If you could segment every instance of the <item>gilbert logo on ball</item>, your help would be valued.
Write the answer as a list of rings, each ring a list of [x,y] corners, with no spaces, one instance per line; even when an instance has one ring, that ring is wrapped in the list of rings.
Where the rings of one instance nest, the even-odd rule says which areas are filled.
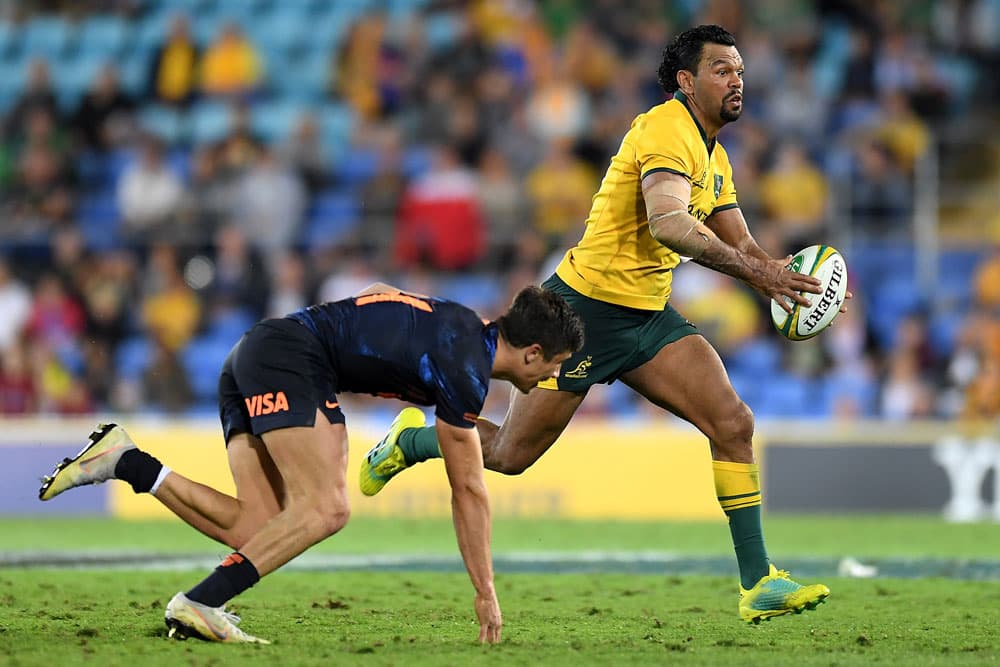
[[[809,307],[795,304],[790,314],[783,310],[776,300],[771,301],[771,314],[774,325],[782,335],[791,340],[803,340],[813,337],[831,324],[836,317],[845,298],[847,289],[847,267],[843,256],[835,249],[826,245],[815,245],[804,249],[794,256],[788,269],[818,278],[822,294],[802,293],[811,303]]]

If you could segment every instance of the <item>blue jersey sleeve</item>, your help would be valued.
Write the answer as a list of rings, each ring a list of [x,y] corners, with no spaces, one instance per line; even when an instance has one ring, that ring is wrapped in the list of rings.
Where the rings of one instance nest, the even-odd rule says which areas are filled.
[[[489,387],[490,369],[483,366],[480,360],[468,360],[452,359],[446,364],[438,364],[428,357],[427,362],[431,371],[437,393],[435,401],[437,418],[451,425],[462,428],[473,428],[482,410]]]

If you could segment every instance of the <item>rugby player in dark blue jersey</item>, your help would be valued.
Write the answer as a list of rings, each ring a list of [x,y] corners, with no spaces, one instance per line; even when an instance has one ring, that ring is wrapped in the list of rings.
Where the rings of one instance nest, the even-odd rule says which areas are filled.
[[[189,591],[173,596],[165,612],[171,636],[193,636],[220,642],[267,642],[240,630],[237,618],[224,610],[225,603],[314,544],[339,531],[348,521],[349,505],[346,481],[348,438],[337,392],[365,392],[435,407],[438,438],[452,492],[454,523],[460,550],[475,589],[475,609],[480,625],[479,641],[492,643],[500,640],[501,614],[494,587],[490,546],[490,505],[483,477],[483,459],[476,422],[492,378],[507,380],[524,392],[557,373],[560,365],[583,345],[583,327],[577,315],[558,294],[538,287],[527,287],[518,294],[509,310],[494,322],[484,322],[472,310],[451,301],[405,293],[379,283],[350,299],[311,306],[283,318],[262,320],[241,338],[225,361],[219,380],[219,410],[237,497],[230,496],[177,474],[135,445],[126,432],[115,424],[100,425],[78,456],[62,461],[44,481],[38,495],[45,501],[73,487],[116,479],[128,482],[137,493],[149,492],[188,524],[235,550],[205,579]],[[392,428],[414,425],[410,416]]]

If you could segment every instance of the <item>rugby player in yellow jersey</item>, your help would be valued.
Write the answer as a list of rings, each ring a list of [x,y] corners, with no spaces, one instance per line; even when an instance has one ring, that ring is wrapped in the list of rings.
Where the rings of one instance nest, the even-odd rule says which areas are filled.
[[[752,448],[753,414],[733,389],[717,352],[669,303],[672,271],[684,257],[741,280],[766,297],[809,303],[799,292],[819,293],[818,280],[787,270],[791,258],[772,259],[752,238],[737,202],[732,170],[724,147],[715,140],[720,128],[741,116],[743,63],[732,35],[719,26],[702,25],[683,32],[666,48],[659,72],[660,84],[674,98],[635,118],[595,195],[583,238],[565,256],[545,285],[563,296],[581,316],[585,326],[585,346],[562,365],[560,374],[524,395],[515,392],[509,412],[500,427],[481,419],[478,424],[487,469],[517,475],[535,462],[558,438],[593,384],[620,379],[651,402],[693,423],[710,441],[716,492],[720,505],[728,517],[740,572],[739,616],[750,623],[815,607],[830,594],[824,584],[800,585],[770,564],[762,537],[760,482]],[[423,427],[423,414],[412,408],[400,413],[387,436],[368,453],[359,477],[363,492],[373,496],[393,475],[416,462],[439,456],[434,428]]]

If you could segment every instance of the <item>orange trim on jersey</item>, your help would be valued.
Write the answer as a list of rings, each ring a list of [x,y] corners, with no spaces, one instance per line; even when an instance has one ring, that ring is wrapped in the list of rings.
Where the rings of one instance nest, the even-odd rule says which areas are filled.
[[[328,409],[334,409],[338,407],[339,406],[339,402],[332,402],[326,399],[325,403],[325,407]]]
[[[427,302],[423,300],[412,296],[399,293],[378,293],[355,298],[356,305],[361,306],[377,303],[386,302],[394,302],[403,303],[419,310],[427,312],[433,312],[432,306]]]
[[[478,419],[479,419],[479,415],[467,412],[463,414],[463,419],[474,422]]]

